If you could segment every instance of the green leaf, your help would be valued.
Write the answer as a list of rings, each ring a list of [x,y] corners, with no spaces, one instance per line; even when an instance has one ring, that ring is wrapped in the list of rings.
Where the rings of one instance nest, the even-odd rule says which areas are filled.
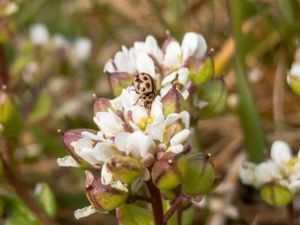
[[[53,218],[55,216],[57,208],[55,198],[53,193],[49,186],[45,183],[40,183],[38,184],[37,184],[34,195],[38,203],[43,210],[44,208],[45,213],[49,216]]]
[[[49,115],[51,109],[52,101],[51,97],[50,96],[48,91],[44,90],[38,100],[36,104],[33,109],[33,110],[30,116],[30,119],[34,121],[40,120]]]
[[[7,199],[9,204],[10,210],[12,212],[11,216],[7,220],[5,224],[8,225],[43,225],[27,207],[21,200],[15,197],[10,197],[12,198]]]
[[[117,213],[118,217],[119,225],[154,225],[154,221],[151,212],[143,208],[133,204],[129,204],[131,205],[124,205],[120,207],[117,209]]]
[[[16,137],[21,131],[23,127],[23,122],[21,117],[19,113],[11,99],[8,95],[4,93],[0,93],[0,123],[3,127],[2,134],[9,137]]]
[[[287,188],[278,184],[267,184],[269,185],[265,185],[261,190],[261,196],[263,200],[267,203],[272,206],[284,206],[288,204],[292,201],[293,195],[293,193]]]

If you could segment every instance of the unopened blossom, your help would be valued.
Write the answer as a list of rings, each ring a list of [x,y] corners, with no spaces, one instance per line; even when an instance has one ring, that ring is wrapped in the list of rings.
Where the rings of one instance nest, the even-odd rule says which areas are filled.
[[[287,143],[277,140],[272,144],[271,151],[271,158],[257,165],[249,162],[243,164],[240,169],[240,177],[243,183],[254,186],[260,188],[267,184],[271,183],[275,183],[283,186],[287,188],[294,193],[298,192],[300,189],[300,151],[297,156],[293,156],[290,148]]]
[[[35,24],[30,28],[30,32],[29,34],[31,42],[36,45],[43,45],[47,43],[49,39],[49,34],[48,30],[45,25],[41,24]]]

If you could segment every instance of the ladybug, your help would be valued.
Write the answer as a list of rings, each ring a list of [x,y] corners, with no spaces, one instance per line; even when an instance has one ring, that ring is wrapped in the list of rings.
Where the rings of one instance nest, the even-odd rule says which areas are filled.
[[[150,107],[155,97],[156,89],[155,82],[151,76],[152,75],[150,75],[146,73],[138,73],[135,77],[133,84],[134,88],[136,93],[140,95],[137,101],[137,103],[140,99],[142,100],[145,107]]]

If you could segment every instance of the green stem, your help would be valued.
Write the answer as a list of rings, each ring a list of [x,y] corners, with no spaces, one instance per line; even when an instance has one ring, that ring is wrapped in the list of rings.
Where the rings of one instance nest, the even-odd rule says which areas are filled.
[[[239,110],[239,114],[242,127],[244,134],[245,144],[248,154],[249,161],[258,162],[262,161],[266,145],[264,136],[253,99],[247,82],[246,75],[246,69],[244,47],[242,31],[241,32],[243,9],[243,0],[230,0],[229,2],[231,19],[233,32],[235,43],[236,48],[235,61],[235,74],[237,82],[237,87],[240,99]]]

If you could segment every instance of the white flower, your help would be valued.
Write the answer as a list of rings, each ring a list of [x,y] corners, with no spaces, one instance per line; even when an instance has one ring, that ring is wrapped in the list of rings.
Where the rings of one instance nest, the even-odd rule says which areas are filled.
[[[76,55],[78,59],[84,61],[88,59],[90,57],[92,45],[91,40],[87,38],[82,38],[84,37],[77,39],[74,44],[73,51],[74,49],[74,54]]]
[[[244,163],[240,169],[240,175],[242,182],[248,185],[252,185],[256,187],[260,187],[271,182],[275,182],[288,188],[294,193],[300,191],[300,153],[299,151],[298,156],[294,157],[292,155],[291,150],[287,143],[277,140],[272,144],[271,151],[271,159],[267,161],[261,163],[257,165],[248,162]]]
[[[94,117],[94,121],[97,125],[101,132],[108,137],[112,137],[123,131],[123,122],[120,117],[117,116],[113,111],[109,109],[108,112],[98,112]]]
[[[155,150],[155,144],[153,140],[150,135],[146,135],[142,132],[138,131],[131,133],[121,133],[115,137],[115,143],[118,149],[121,151],[125,152],[126,154],[130,154],[130,153],[137,157],[146,158],[149,154],[153,154]]]
[[[300,79],[300,64],[298,63],[293,63],[289,74],[292,76],[299,77]]]
[[[36,45],[43,45],[47,43],[49,39],[49,34],[47,28],[42,24],[34,24],[30,29],[30,30],[29,34],[31,42]]]

